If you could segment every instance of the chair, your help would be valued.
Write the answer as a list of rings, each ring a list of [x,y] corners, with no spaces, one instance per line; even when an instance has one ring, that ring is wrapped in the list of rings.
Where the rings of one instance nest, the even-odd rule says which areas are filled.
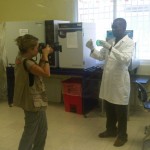
[[[147,91],[143,85],[141,83],[137,82],[136,81],[138,92],[138,99],[142,102],[145,109],[150,110],[150,99],[148,99],[148,93],[150,93],[150,92],[147,92]]]
[[[150,111],[150,99],[148,99],[148,93],[150,93],[150,92],[147,92],[147,91],[143,85],[141,83],[137,82],[136,81],[138,93],[138,98],[142,103],[145,109],[149,111]],[[143,143],[142,150],[149,150],[150,148],[150,125],[149,125],[145,127],[145,136],[143,140]]]

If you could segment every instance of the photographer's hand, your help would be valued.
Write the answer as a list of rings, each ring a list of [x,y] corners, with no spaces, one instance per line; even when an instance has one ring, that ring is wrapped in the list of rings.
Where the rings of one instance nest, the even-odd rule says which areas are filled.
[[[50,76],[50,66],[48,58],[48,55],[52,53],[54,50],[48,45],[43,49],[42,50],[42,56],[40,60],[39,65],[43,70],[46,74],[48,76]]]
[[[47,46],[45,47],[41,50],[42,52],[41,56],[40,54],[41,57],[39,63],[39,65],[35,64],[36,65],[33,65],[31,69],[32,69],[31,73],[32,73],[39,76],[48,77],[50,76],[50,66],[48,58],[48,55],[53,52],[53,50],[49,45],[45,45]]]
[[[46,45],[46,47],[42,49],[42,53],[40,61],[40,65],[42,65],[46,63],[49,63],[48,59],[48,55],[53,52],[53,49],[48,45]]]
[[[53,48],[48,45],[46,45],[46,46],[43,50],[42,48],[42,53],[43,55],[47,55],[47,56],[52,53],[53,53],[54,49],[53,51]]]

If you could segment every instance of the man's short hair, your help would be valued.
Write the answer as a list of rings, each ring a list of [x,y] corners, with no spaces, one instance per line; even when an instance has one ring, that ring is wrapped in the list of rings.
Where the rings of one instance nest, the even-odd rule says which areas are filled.
[[[127,24],[126,20],[123,18],[117,18],[113,21],[116,22],[117,22],[124,28],[122,29],[126,30]]]

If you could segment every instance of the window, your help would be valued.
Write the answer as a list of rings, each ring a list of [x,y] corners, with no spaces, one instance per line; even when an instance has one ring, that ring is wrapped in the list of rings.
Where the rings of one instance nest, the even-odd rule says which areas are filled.
[[[150,31],[150,0],[104,0],[106,1],[100,0],[78,0],[78,21],[85,22],[95,22],[97,27],[97,38],[104,39],[106,36],[106,31],[109,30],[112,22],[113,18],[122,17],[126,19],[127,21],[127,30],[132,30],[134,31],[133,36],[133,38],[136,43],[136,57],[137,57],[142,60],[150,60],[150,39],[149,35]]]
[[[102,39],[104,39],[106,35],[106,31],[109,29],[110,30],[111,25],[113,18],[113,4],[111,0],[82,0],[78,0],[78,21],[83,22],[92,22],[96,23],[97,38]]]

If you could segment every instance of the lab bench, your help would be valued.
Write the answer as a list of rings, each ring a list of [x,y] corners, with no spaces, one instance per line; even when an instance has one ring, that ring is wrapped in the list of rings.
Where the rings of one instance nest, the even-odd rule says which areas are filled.
[[[101,67],[90,67],[92,68],[84,69],[76,69],[58,68],[51,68],[51,72],[52,76],[63,76],[67,77],[67,76],[71,78],[72,77],[81,78],[82,82],[82,113],[86,118],[86,114],[91,110],[98,105],[99,99],[99,92],[100,84],[102,76],[102,71]],[[62,93],[62,91],[59,91],[59,94]]]
[[[83,69],[57,68],[51,68],[51,77],[49,78],[45,78],[44,81],[46,85],[47,89],[47,94],[50,102],[59,102],[63,101],[62,94],[62,81],[72,77],[77,77],[82,79],[82,107],[83,115],[85,115],[96,106],[98,106],[99,100],[99,90],[102,76],[103,70],[101,66],[97,67],[92,67],[87,69]],[[136,82],[139,82],[147,86],[150,81],[150,76],[146,75],[142,75],[130,74],[131,80],[131,88],[130,101],[129,105],[130,109],[134,109],[138,105],[137,94]],[[12,103],[14,86],[14,66],[10,66],[6,68],[7,72],[8,101],[9,106]],[[103,114],[104,111],[103,102],[101,105],[101,110]]]
[[[85,69],[75,69],[57,68],[51,68],[51,74],[59,76],[66,75],[69,77],[78,77],[82,78],[82,99],[83,113],[86,117],[86,115],[94,106],[99,105],[99,90],[102,76],[103,70],[100,68],[102,67],[91,67],[93,68]],[[133,108],[137,106],[137,95],[136,82],[139,82],[146,85],[148,84],[150,80],[150,76],[131,74],[130,73],[131,87],[131,92],[130,96],[129,109],[135,109]],[[105,113],[104,107],[103,104],[103,100],[101,100],[101,106],[100,110],[102,114]]]

